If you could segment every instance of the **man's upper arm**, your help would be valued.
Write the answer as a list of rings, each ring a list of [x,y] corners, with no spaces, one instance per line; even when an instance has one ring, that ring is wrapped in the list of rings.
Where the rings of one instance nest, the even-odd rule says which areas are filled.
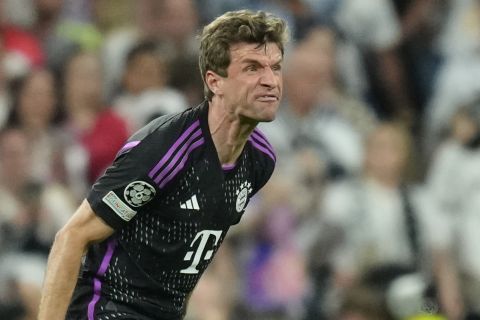
[[[82,243],[87,244],[101,241],[109,237],[114,231],[114,229],[104,222],[99,216],[95,214],[88,201],[84,200],[74,214],[63,228],[62,231],[68,234],[73,234],[76,238],[80,239]]]

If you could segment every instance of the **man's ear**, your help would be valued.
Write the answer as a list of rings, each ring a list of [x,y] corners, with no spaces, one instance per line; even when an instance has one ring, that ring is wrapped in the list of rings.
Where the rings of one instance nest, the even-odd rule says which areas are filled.
[[[223,92],[222,88],[223,82],[223,77],[222,77],[216,73],[210,70],[208,70],[205,75],[205,81],[209,89],[216,95],[221,95]]]

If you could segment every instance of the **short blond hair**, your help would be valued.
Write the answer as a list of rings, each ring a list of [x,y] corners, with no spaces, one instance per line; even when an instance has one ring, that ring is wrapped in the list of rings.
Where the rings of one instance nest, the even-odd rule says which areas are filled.
[[[207,99],[211,100],[214,94],[208,87],[205,81],[206,71],[211,70],[225,78],[227,75],[227,69],[230,63],[230,45],[243,42],[248,43],[258,43],[259,46],[271,42],[275,43],[284,55],[284,46],[288,39],[288,33],[285,21],[277,17],[262,11],[254,12],[247,10],[240,10],[225,13],[206,26],[204,28],[200,38],[199,66],[201,75],[204,82],[204,94]]]

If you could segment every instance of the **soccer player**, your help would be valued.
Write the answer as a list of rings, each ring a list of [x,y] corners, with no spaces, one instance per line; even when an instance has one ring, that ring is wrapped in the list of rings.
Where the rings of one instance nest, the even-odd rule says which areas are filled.
[[[269,179],[274,169],[275,154],[267,139],[256,127],[257,123],[273,121],[282,93],[282,65],[284,46],[287,36],[285,21],[263,12],[237,11],[224,14],[205,27],[201,36],[199,63],[205,86],[206,102],[178,114],[163,116],[153,121],[134,135],[119,152],[113,164],[94,185],[86,198],[66,225],[58,232],[50,254],[39,314],[39,320],[72,319],[182,319],[185,313],[188,297],[222,242],[230,226],[238,223],[250,199]]]

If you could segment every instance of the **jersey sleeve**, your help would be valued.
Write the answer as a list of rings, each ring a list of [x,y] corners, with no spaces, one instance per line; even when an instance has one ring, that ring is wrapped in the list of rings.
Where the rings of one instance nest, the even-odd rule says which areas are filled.
[[[255,187],[253,192],[256,193],[262,189],[265,185],[270,179],[274,171],[275,166],[275,162],[271,160],[267,159],[266,158],[263,167],[262,165],[262,170],[258,172],[256,179]]]
[[[157,183],[157,172],[162,161],[173,155],[173,148],[178,141],[181,131],[174,126],[168,125],[160,125],[160,129],[153,130],[148,127],[132,136],[118,153],[113,163],[92,187],[87,197],[88,201],[96,215],[103,219],[108,225],[117,230],[129,223],[137,215],[148,209],[155,200],[161,197],[163,189]]]
[[[266,137],[259,129],[255,129],[252,133],[248,140],[253,148],[254,152],[254,163],[255,181],[253,190],[253,194],[257,193],[268,181],[271,177],[273,173],[275,167],[276,161],[276,155],[273,146],[269,142]]]

